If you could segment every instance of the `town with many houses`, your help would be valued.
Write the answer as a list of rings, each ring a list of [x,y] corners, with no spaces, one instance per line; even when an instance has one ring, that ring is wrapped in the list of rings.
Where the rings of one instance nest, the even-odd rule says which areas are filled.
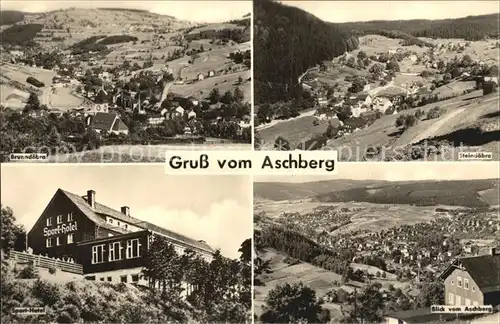
[[[52,125],[43,131],[49,134],[57,134],[45,140],[32,140],[31,146],[52,146],[53,142],[80,142],[83,136],[99,138],[100,145],[137,144],[251,143],[251,121],[249,92],[251,81],[250,74],[249,15],[230,22],[210,25],[177,21],[171,17],[158,16],[145,12],[129,12],[122,10],[93,9],[101,16],[116,12],[120,14],[146,19],[153,15],[152,25],[146,24],[128,23],[130,28],[122,30],[116,28],[127,26],[122,20],[113,25],[119,34],[108,36],[99,35],[97,29],[106,27],[88,22],[75,26],[75,17],[88,13],[79,9],[70,9],[48,13],[57,21],[63,16],[67,25],[52,27],[46,25],[32,39],[21,42],[14,37],[2,43],[1,56],[2,113],[9,123],[15,124],[13,114],[21,113],[21,117],[41,118],[54,117]],[[15,128],[11,131],[5,130],[8,140],[1,151],[16,152],[24,146],[15,132],[27,133]],[[10,36],[9,30],[25,27],[27,31],[38,26],[25,18],[24,24],[2,29],[3,37]],[[34,19],[50,19],[36,14]],[[167,24],[161,25],[161,19],[167,19]],[[82,40],[67,41],[77,37]],[[173,23],[181,25],[175,28]]]

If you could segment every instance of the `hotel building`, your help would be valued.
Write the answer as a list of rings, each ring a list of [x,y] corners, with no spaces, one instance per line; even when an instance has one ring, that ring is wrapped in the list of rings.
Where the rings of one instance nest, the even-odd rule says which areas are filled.
[[[193,239],[131,216],[130,208],[126,206],[121,207],[119,211],[96,202],[96,191],[88,190],[86,195],[82,196],[58,189],[28,234],[28,244],[33,250],[33,254],[43,255],[53,258],[71,258],[78,264],[82,265],[83,275],[86,279],[93,280],[147,284],[147,281],[141,275],[150,241],[153,236],[157,235],[165,237],[169,240],[179,254],[183,254],[184,250],[189,249],[194,251],[210,262],[215,251],[203,241]]]

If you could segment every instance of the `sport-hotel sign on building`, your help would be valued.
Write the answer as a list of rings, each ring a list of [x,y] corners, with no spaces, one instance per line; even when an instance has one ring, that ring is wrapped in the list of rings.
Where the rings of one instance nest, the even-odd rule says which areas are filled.
[[[55,235],[66,234],[77,231],[78,230],[77,223],[76,221],[71,224],[60,224],[55,228],[51,229],[47,227],[45,227],[43,231],[45,237],[50,237]]]
[[[28,234],[28,244],[33,250],[33,254],[63,259],[70,258],[82,266],[83,276],[90,280],[111,281],[145,283],[141,278],[141,272],[147,261],[147,253],[151,240],[156,236],[163,236],[173,245],[178,254],[182,255],[186,249],[193,251],[209,262],[212,260],[214,250],[203,241],[193,239],[131,216],[129,207],[125,206],[121,207],[119,211],[96,202],[96,193],[92,190],[88,190],[86,195],[82,196],[58,189]]]

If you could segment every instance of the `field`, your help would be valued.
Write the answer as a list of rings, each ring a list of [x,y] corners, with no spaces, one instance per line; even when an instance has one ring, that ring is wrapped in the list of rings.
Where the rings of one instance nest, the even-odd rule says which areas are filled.
[[[52,71],[39,68],[35,68],[26,66],[17,66],[10,64],[2,64],[0,67],[0,72],[2,76],[7,79],[19,82],[27,86],[32,86],[26,82],[26,79],[31,76],[39,80],[44,83],[46,87],[52,84],[52,78],[57,74]]]
[[[0,84],[0,104],[5,105],[3,106],[8,106],[14,109],[23,109],[26,104],[26,102],[29,96],[29,93],[20,90],[5,84]]]
[[[259,130],[259,134],[263,142],[264,149],[272,149],[276,138],[280,136],[288,140],[292,149],[294,149],[302,142],[314,136],[314,135],[323,134],[326,130],[328,126],[328,121],[324,120],[322,121],[313,116],[306,116],[288,120],[286,121],[280,122],[270,127],[267,127]],[[320,123],[314,127],[313,123],[316,120]]]
[[[69,87],[67,88],[60,87],[62,88],[56,88],[56,93],[52,93],[51,91],[48,91],[48,103],[51,107],[56,108],[63,110],[76,108],[84,103],[84,99],[73,94],[74,88]]]
[[[174,85],[171,87],[171,91],[177,94],[188,96],[193,96],[201,99],[205,99],[209,96],[211,89],[218,88],[220,93],[223,94],[227,91],[233,92],[236,87],[239,87],[243,92],[246,103],[251,101],[251,82],[246,80],[252,75],[250,70],[243,71],[207,78],[201,81],[197,81],[191,84],[183,85]],[[244,82],[240,85],[237,80],[241,77]]]
[[[483,119],[490,121],[490,115],[498,111],[499,98],[497,94],[481,97],[481,91],[477,91],[451,99],[408,110],[395,115],[383,116],[370,126],[341,138],[330,140],[323,150],[339,149],[339,160],[361,161],[367,149],[371,147],[402,148],[407,145],[421,140],[449,134],[453,139],[453,132],[471,127],[478,123]],[[420,108],[424,113],[437,106],[445,109],[445,114],[440,118],[429,120],[423,120],[403,133],[395,126],[395,121],[400,114],[413,114]],[[498,140],[484,143],[464,145],[464,150],[472,151],[469,147],[476,146],[482,146],[481,151],[493,152],[495,161],[499,157]],[[441,158],[454,158],[445,156]]]
[[[360,209],[360,211],[355,212],[351,218],[352,223],[343,227],[335,232],[337,234],[365,229],[369,229],[374,232],[389,228],[393,226],[400,226],[404,224],[411,225],[421,222],[428,221],[435,218],[434,211],[438,206],[431,206],[421,207],[405,205],[376,204],[364,202],[323,202],[308,200],[290,200],[277,202],[266,201],[256,202],[254,207],[255,213],[265,212],[266,217],[277,218],[283,213],[299,213],[301,214],[313,212],[315,208],[322,206],[330,206],[339,208]]]
[[[472,90],[476,87],[476,82],[474,81],[456,81],[440,87],[434,90],[431,94],[432,95],[437,95],[439,99],[446,98],[448,98],[454,96],[462,95],[464,91],[468,90]]]

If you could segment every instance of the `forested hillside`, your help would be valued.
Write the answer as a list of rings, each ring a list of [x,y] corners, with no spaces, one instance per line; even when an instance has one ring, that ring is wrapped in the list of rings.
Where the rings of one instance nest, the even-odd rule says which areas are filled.
[[[289,101],[298,91],[298,77],[308,69],[325,60],[329,60],[348,51],[357,48],[359,39],[336,24],[327,23],[300,9],[265,0],[254,1],[254,52],[259,54],[254,57],[254,79],[255,99],[256,103],[272,103],[282,100]]]
[[[339,24],[349,30],[355,30],[363,34],[378,34],[389,31],[406,33],[416,37],[441,38],[462,38],[467,40],[474,41],[483,39],[487,36],[497,36],[499,24],[498,21],[498,14],[492,14],[488,15],[471,16],[455,19],[433,20],[425,20],[421,19],[417,20],[381,21],[355,22]]]
[[[411,183],[381,185],[381,186],[365,188],[355,188],[339,191],[335,191],[330,193],[317,196],[316,199],[322,202],[343,202],[348,201],[365,202],[383,204],[409,204],[419,206],[430,206],[441,205],[476,207],[487,207],[491,205],[497,205],[499,201],[486,201],[481,197],[481,192],[490,189],[497,188],[497,180],[464,180],[462,181],[422,181]]]
[[[0,25],[8,25],[16,23],[23,20],[24,18],[24,13],[19,11],[5,10],[7,11],[0,11]]]

